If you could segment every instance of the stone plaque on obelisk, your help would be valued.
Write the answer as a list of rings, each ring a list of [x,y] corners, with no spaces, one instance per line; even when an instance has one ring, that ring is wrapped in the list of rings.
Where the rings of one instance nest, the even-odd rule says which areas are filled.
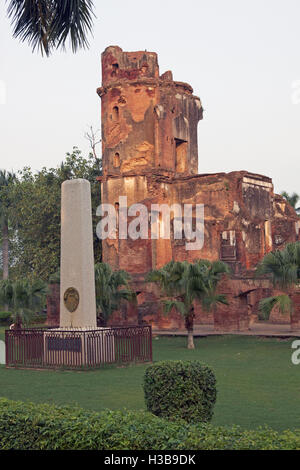
[[[63,182],[62,186],[61,203],[61,258],[60,281],[60,327],[65,328],[80,328],[93,329],[97,327],[96,318],[95,284],[94,275],[93,237],[92,226],[91,195],[90,183],[84,179],[76,179]]]

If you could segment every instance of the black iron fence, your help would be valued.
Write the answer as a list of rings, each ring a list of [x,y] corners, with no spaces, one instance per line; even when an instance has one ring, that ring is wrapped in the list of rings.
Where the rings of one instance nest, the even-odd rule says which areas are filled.
[[[70,368],[70,369],[99,367],[105,364],[140,362],[152,362],[152,331],[151,326],[129,326],[127,327],[120,327],[98,328],[94,330],[74,329],[40,328],[5,330],[6,356],[6,366],[15,367],[44,368]]]

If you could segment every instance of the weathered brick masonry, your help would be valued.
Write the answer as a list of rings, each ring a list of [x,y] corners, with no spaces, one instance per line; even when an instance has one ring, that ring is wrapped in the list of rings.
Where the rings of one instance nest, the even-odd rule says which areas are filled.
[[[144,276],[149,270],[161,267],[170,260],[221,259],[230,265],[233,273],[230,279],[221,282],[220,291],[226,294],[230,303],[209,314],[197,306],[195,323],[214,323],[216,330],[246,330],[249,326],[249,319],[256,319],[259,299],[273,293],[268,281],[254,279],[254,268],[267,252],[299,239],[300,223],[295,211],[281,196],[275,194],[271,178],[245,171],[237,171],[229,173],[198,174],[198,157],[197,126],[203,115],[202,103],[189,84],[174,81],[170,71],[160,75],[156,53],[143,51],[135,52],[123,52],[120,47],[110,46],[102,53],[102,86],[97,89],[102,105],[103,176],[99,179],[101,183],[101,202],[113,204],[118,209],[119,196],[127,196],[127,204],[143,203],[150,209],[151,204],[204,204],[205,230],[204,247],[200,250],[186,250],[185,239],[175,241],[171,231],[171,239],[141,239],[135,240],[118,238],[103,240],[103,261],[108,263],[115,269],[125,269],[132,275],[134,288],[138,293],[138,308],[125,305],[121,312],[117,312],[111,320],[113,324],[128,324],[143,321],[152,323],[153,328],[184,328],[184,322],[177,312],[165,318],[158,304],[159,293],[156,288],[144,282]],[[272,321],[279,317],[273,314]]]
[[[144,283],[144,275],[150,270],[160,267],[172,259],[192,261],[197,258],[220,259],[229,263],[233,272],[231,279],[223,281],[220,288],[228,297],[231,305],[219,307],[214,314],[208,314],[197,307],[196,323],[215,322],[215,329],[242,330],[249,328],[249,318],[256,315],[259,299],[273,292],[267,280],[254,280],[253,270],[262,257],[272,249],[281,248],[288,242],[299,239],[299,219],[294,211],[282,197],[274,194],[272,180],[268,177],[243,171],[202,175],[198,173],[197,125],[204,115],[200,99],[193,95],[193,88],[185,83],[174,81],[170,71],[160,75],[156,53],[143,51],[135,52],[124,52],[118,47],[108,47],[102,55],[102,87],[97,90],[102,102],[103,176],[101,180],[102,202],[118,205],[119,196],[127,196],[128,207],[134,203],[142,203],[150,208],[151,204],[205,204],[205,237],[203,249],[199,251],[186,251],[185,240],[164,239],[144,240],[119,239],[103,241],[103,260],[116,269],[124,269],[130,272],[134,280],[133,284],[138,292],[138,310],[124,306],[123,311],[115,315],[112,322],[136,323],[138,316],[158,328],[176,328],[184,326],[182,320],[176,312],[168,318],[162,315],[157,300],[159,293],[153,287]]]

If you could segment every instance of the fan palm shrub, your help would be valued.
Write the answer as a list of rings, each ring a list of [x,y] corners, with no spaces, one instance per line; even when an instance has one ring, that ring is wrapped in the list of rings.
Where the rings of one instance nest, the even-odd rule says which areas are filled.
[[[102,326],[106,326],[108,319],[111,317],[112,313],[120,308],[122,300],[126,300],[134,303],[136,300],[136,294],[129,287],[130,276],[125,270],[113,271],[109,265],[105,263],[97,263],[95,266],[95,279],[96,299],[97,315],[100,320]]]
[[[45,282],[39,279],[34,280],[32,281],[27,279],[13,280],[8,279],[0,281],[0,305],[7,305],[11,313],[12,319],[16,327],[20,329],[23,325],[27,326],[30,322],[32,320],[33,314],[41,310],[45,304],[47,292],[47,286]]]
[[[284,190],[281,194],[293,208],[294,208],[298,215],[300,215],[300,206],[297,207],[297,203],[299,202],[300,198],[300,196],[296,193],[294,191],[294,193],[290,195],[285,191]]]
[[[286,293],[269,297],[261,300],[259,306],[260,317],[265,320],[269,319],[270,313],[275,306],[278,306],[280,311],[292,315],[294,308],[292,297],[295,288],[300,282],[300,242],[288,243],[283,250],[278,250],[271,252],[266,255],[258,266],[256,271],[257,275],[269,275],[274,287]]]
[[[159,269],[151,271],[146,278],[146,282],[153,282],[158,284],[164,297],[162,301],[164,313],[167,314],[174,308],[184,317],[185,325],[188,335],[188,349],[194,349],[194,341],[193,337],[194,323],[194,302],[197,300],[201,302],[202,306],[205,310],[210,310],[219,303],[228,304],[225,296],[217,293],[217,286],[223,275],[230,272],[228,265],[220,261],[211,262],[207,260],[198,260],[193,263],[174,261],[168,263]]]

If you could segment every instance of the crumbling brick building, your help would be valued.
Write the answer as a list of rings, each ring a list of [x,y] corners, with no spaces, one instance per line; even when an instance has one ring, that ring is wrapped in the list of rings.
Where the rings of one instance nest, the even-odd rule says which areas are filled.
[[[197,124],[204,116],[201,102],[189,84],[175,81],[170,71],[160,75],[156,52],[123,52],[120,47],[114,46],[106,49],[102,55],[102,86],[96,91],[101,98],[102,110],[103,175],[100,179],[102,202],[118,206],[119,196],[127,196],[128,206],[139,202],[149,207],[153,204],[204,204],[205,233],[203,249],[199,250],[186,250],[184,237],[181,241],[172,236],[168,239],[120,239],[118,232],[116,238],[103,240],[103,261],[108,263],[115,269],[125,269],[131,274],[134,287],[138,293],[138,309],[127,306],[112,319],[114,323],[136,323],[138,318],[152,323],[154,328],[181,328],[184,322],[175,312],[169,317],[162,316],[157,299],[159,294],[153,286],[143,282],[147,271],[161,267],[170,260],[221,259],[232,267],[232,276],[221,283],[220,288],[228,297],[229,306],[218,307],[214,315],[205,313],[197,306],[195,323],[214,322],[216,329],[229,330],[242,330],[248,328],[250,315],[256,315],[259,300],[271,293],[272,289],[267,279],[254,279],[254,268],[266,253],[274,249],[281,248],[288,242],[299,240],[300,223],[296,213],[283,197],[275,194],[271,178],[245,171],[211,174],[198,174]]]
[[[124,269],[131,274],[133,287],[138,294],[138,307],[124,305],[121,312],[117,312],[111,320],[112,324],[128,324],[140,321],[150,322],[154,328],[184,328],[183,319],[175,312],[165,318],[158,303],[159,293],[156,287],[144,282],[145,274],[153,269],[159,268],[170,260],[191,261],[201,258],[212,260],[221,259],[232,267],[232,277],[221,282],[220,291],[226,294],[230,306],[219,306],[215,312],[208,314],[197,305],[195,323],[214,323],[215,330],[248,330],[250,317],[255,318],[259,300],[271,294],[273,289],[267,279],[255,279],[254,270],[257,264],[267,252],[282,247],[286,244],[300,239],[300,220],[292,207],[280,196],[275,194],[271,178],[245,171],[237,171],[229,173],[198,174],[197,126],[203,115],[202,103],[189,84],[175,81],[170,71],[160,75],[156,52],[123,52],[120,47],[110,46],[102,53],[102,86],[96,90],[102,102],[102,114],[103,176],[99,178],[101,185],[101,202],[112,204],[118,209],[120,196],[126,196],[128,206],[139,202],[150,208],[151,204],[204,204],[204,244],[201,250],[186,250],[186,239],[174,239],[174,232],[168,239],[122,239],[116,229],[116,238],[102,240],[103,261],[108,263],[115,269]],[[171,226],[175,216],[171,211]],[[285,321],[275,315],[274,320]]]

